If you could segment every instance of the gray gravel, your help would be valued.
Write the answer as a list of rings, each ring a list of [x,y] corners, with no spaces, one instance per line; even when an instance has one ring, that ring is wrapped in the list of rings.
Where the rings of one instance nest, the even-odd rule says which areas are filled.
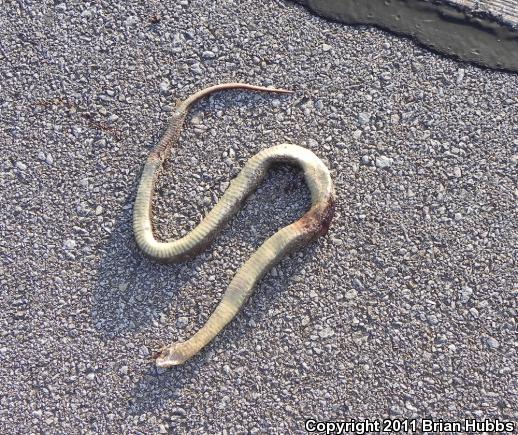
[[[102,2],[53,2],[6,1],[0,10],[0,188],[2,203],[0,214],[0,433],[302,433],[305,418],[330,419],[408,417],[518,419],[516,301],[518,114],[518,76],[456,63],[382,31],[327,22],[285,1],[229,0],[215,3],[202,0],[116,3]],[[160,266],[142,257],[132,238],[131,214],[136,187],[148,151],[162,134],[173,101],[207,85],[236,80],[296,89],[292,98],[230,91],[196,105],[180,141],[158,184],[155,221],[162,239],[181,236],[201,219],[251,154],[285,140],[309,147],[329,163],[337,190],[337,213],[327,237],[282,261],[261,283],[241,314],[198,358],[173,371],[156,371],[151,362],[152,353],[165,343],[190,336],[208,317],[235,271],[268,235],[300,216],[310,201],[299,171],[279,166],[210,248],[190,263]]]

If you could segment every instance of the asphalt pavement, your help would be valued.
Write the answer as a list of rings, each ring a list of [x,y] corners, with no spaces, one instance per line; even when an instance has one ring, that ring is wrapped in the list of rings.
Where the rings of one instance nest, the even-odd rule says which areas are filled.
[[[455,62],[381,30],[330,23],[289,2],[273,0],[119,2],[50,2],[6,1],[0,9],[0,384],[0,433],[42,433],[305,434],[305,419],[322,421],[403,418],[518,420],[517,351],[517,255],[518,75]],[[161,265],[142,257],[132,237],[131,214],[137,186],[146,156],[164,131],[173,102],[206,86],[231,80],[294,89],[292,97],[235,91],[218,94],[196,105],[157,185],[155,207],[157,234],[165,241],[186,234],[214,204],[247,159],[260,150],[286,141],[310,148],[329,165],[336,188],[338,209],[327,235],[286,258],[263,279],[241,313],[200,355],[180,368],[156,371],[151,355],[164,344],[191,336],[208,318],[235,272],[268,235],[300,217],[309,204],[309,194],[298,169],[278,166],[206,252],[183,264]]]

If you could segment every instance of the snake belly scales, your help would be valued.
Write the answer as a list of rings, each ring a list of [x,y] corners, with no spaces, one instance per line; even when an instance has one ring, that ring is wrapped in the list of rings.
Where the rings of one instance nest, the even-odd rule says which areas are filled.
[[[311,208],[298,220],[280,229],[263,243],[236,273],[223,295],[222,299],[204,325],[188,340],[163,347],[159,352],[155,362],[158,367],[167,368],[183,363],[195,355],[215,337],[237,314],[262,276],[290,252],[305,245],[317,237],[326,233],[334,213],[334,189],[328,169],[322,161],[310,150],[293,144],[280,144],[263,150],[249,159],[242,170],[232,181],[222,197],[197,227],[185,236],[173,241],[161,242],[153,236],[152,213],[152,203],[155,181],[163,163],[170,153],[171,147],[177,142],[189,108],[200,99],[214,92],[231,89],[240,89],[263,92],[288,93],[293,91],[256,86],[242,83],[226,83],[209,87],[193,94],[176,105],[166,131],[159,142],[150,153],[145,164],[138,187],[134,208],[133,227],[136,242],[145,255],[157,261],[167,263],[178,262],[191,258],[205,249],[233,215],[237,212],[247,196],[251,194],[265,177],[272,163],[283,162],[301,167],[311,194]]]

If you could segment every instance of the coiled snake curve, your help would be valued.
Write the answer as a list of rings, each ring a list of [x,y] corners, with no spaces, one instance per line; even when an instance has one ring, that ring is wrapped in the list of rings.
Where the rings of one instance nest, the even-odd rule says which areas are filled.
[[[167,129],[160,141],[150,153],[145,164],[139,184],[134,207],[133,228],[136,242],[145,255],[160,262],[178,262],[192,257],[204,250],[225,224],[238,210],[243,202],[265,177],[268,169],[275,162],[284,162],[302,167],[311,195],[311,208],[297,221],[280,229],[263,243],[242,266],[231,281],[220,302],[202,328],[186,341],[174,343],[161,349],[156,360],[156,366],[166,368],[181,364],[196,354],[214,338],[237,314],[262,276],[291,251],[303,246],[319,236],[326,233],[334,213],[334,189],[327,166],[311,151],[294,144],[281,144],[261,151],[249,160],[218,202],[197,227],[185,236],[170,242],[158,242],[153,235],[152,218],[152,198],[157,175],[173,144],[177,142],[189,108],[193,103],[206,96],[220,90],[235,89],[281,93],[291,93],[292,91],[255,86],[241,83],[227,83],[209,87],[193,94],[177,104]]]

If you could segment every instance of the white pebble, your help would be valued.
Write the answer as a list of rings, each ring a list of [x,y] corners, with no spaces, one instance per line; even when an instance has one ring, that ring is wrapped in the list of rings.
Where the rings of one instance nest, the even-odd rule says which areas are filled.
[[[464,78],[465,72],[466,71],[462,68],[460,68],[458,71],[456,81],[457,84],[463,83],[462,82]]]
[[[405,408],[411,411],[416,412],[417,412],[417,408],[413,405],[412,404],[411,402],[407,401],[405,404]]]
[[[487,344],[490,348],[495,349],[499,348],[500,346],[500,345],[499,341],[492,337],[488,337],[487,340]]]
[[[381,156],[376,157],[376,165],[377,167],[382,169],[390,167],[392,165],[393,161],[392,159],[386,156],[383,155]]]
[[[70,250],[74,249],[77,245],[76,241],[72,239],[68,239],[64,241],[63,245],[64,249],[69,250]]]
[[[335,334],[334,331],[330,327],[326,327],[319,331],[319,336],[322,338],[327,338],[331,337]]]
[[[370,119],[370,114],[366,112],[361,112],[363,113],[359,113],[358,117],[358,121],[361,125],[365,125],[369,123]]]
[[[166,93],[168,92],[170,88],[170,84],[169,80],[166,79],[161,82],[159,88],[160,86],[160,90],[162,93]]]
[[[213,59],[217,56],[216,55],[213,51],[207,50],[202,53],[202,58],[207,59]]]

